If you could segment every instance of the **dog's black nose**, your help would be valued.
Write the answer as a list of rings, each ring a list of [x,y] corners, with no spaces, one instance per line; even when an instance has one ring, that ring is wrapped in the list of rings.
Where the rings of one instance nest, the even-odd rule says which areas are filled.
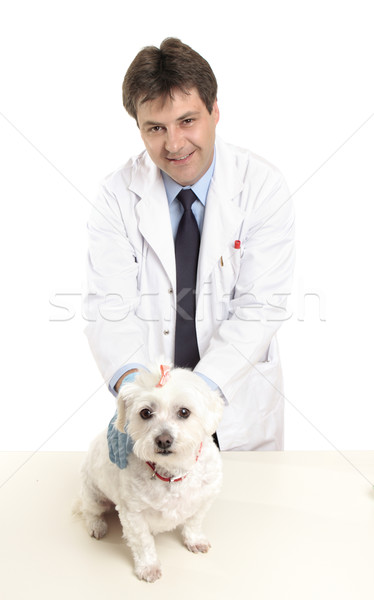
[[[173,442],[174,441],[172,436],[168,433],[163,433],[155,438],[155,442],[158,448],[162,450],[166,450],[169,449]]]

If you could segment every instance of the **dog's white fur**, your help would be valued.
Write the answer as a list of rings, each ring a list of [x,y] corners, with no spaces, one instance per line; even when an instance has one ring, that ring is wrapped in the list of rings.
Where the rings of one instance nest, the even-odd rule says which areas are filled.
[[[82,469],[82,485],[78,511],[83,515],[90,535],[98,539],[106,535],[107,525],[103,515],[113,504],[118,512],[125,538],[132,552],[137,576],[141,579],[152,582],[161,576],[160,564],[157,557],[153,535],[182,526],[182,537],[185,545],[191,552],[207,552],[210,545],[202,531],[202,522],[220,488],[221,482],[221,461],[218,450],[211,437],[216,429],[222,415],[223,403],[219,393],[211,391],[206,383],[197,375],[186,369],[171,369],[169,381],[162,387],[156,387],[161,375],[158,368],[150,372],[139,372],[134,382],[124,385],[118,397],[118,417],[116,425],[121,432],[126,427],[135,443],[126,468],[121,470],[109,460],[106,430],[93,441]],[[178,477],[188,474],[182,481],[167,483],[154,476],[147,462],[156,463],[156,472],[165,477]],[[167,436],[171,446],[165,449],[156,444],[160,436]],[[145,409],[151,410],[151,416],[145,420],[140,413]],[[183,407],[190,411],[189,418],[183,418],[187,412],[180,412]]]

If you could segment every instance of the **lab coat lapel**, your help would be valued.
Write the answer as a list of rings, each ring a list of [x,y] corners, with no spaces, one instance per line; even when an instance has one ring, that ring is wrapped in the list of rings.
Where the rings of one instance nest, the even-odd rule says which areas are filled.
[[[245,213],[232,201],[243,189],[243,174],[239,164],[233,157],[232,153],[227,150],[222,142],[216,141],[217,153],[215,171],[211,183],[208,194],[205,212],[199,259],[197,294],[203,290],[204,283],[208,278],[213,269],[229,244],[234,248],[235,237],[240,226],[244,219]]]
[[[176,278],[174,244],[171,226],[168,202],[162,177],[160,171],[152,162],[145,152],[140,168],[136,172],[130,185],[130,189],[140,197],[140,200],[136,207],[136,211],[139,219],[139,230],[149,245],[154,251],[165,270],[170,280],[172,287],[175,288],[175,284]]]

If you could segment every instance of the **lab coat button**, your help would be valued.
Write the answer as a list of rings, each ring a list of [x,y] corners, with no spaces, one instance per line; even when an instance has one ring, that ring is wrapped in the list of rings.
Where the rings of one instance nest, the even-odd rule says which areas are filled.
[[[171,288],[169,288],[168,292],[169,294],[173,294],[173,289]]]
[[[169,333],[169,329],[168,331],[167,329],[163,331],[164,336],[165,335],[168,335]]]

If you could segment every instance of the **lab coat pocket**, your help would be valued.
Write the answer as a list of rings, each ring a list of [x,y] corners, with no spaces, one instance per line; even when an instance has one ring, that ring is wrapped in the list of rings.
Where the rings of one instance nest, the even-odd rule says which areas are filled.
[[[213,282],[217,295],[219,301],[227,303],[233,298],[237,280],[239,276],[242,250],[239,244],[238,247],[231,246],[225,249],[214,269],[213,274]]]
[[[283,383],[277,344],[277,340],[274,336],[269,347],[260,361],[255,364],[251,376],[250,388],[251,392],[251,400],[257,407],[258,414],[265,416],[273,412],[274,410],[279,411],[280,403],[283,407]]]

